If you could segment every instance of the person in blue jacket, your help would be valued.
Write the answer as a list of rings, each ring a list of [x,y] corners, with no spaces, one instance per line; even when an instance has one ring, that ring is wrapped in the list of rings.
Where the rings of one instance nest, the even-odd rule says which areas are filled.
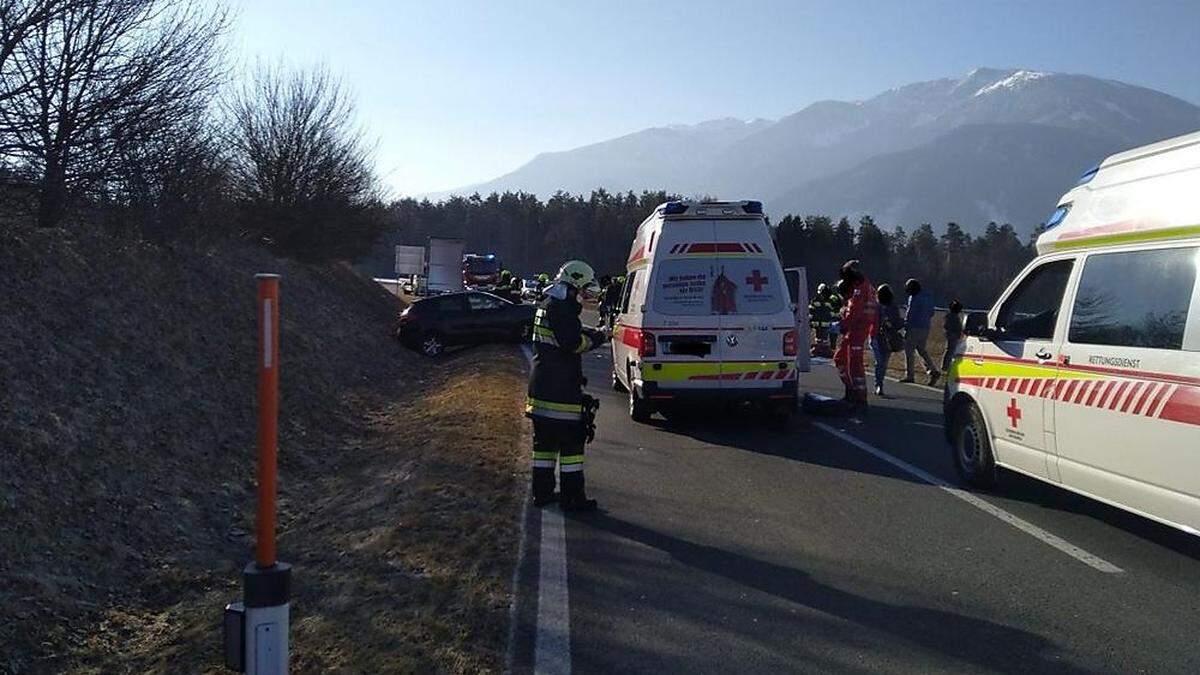
[[[906,281],[905,290],[909,297],[905,319],[905,337],[906,377],[901,382],[914,383],[915,358],[914,352],[920,355],[924,363],[925,369],[929,377],[928,383],[931,387],[936,384],[941,374],[934,364],[926,346],[934,310],[933,300],[931,294],[923,290],[919,281],[913,277]]]

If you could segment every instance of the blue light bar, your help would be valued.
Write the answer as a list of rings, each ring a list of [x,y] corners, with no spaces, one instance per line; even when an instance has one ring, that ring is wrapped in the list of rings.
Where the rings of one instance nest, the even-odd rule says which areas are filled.
[[[763,214],[763,206],[760,201],[750,200],[751,201],[746,201],[743,207],[744,212],[748,214]]]
[[[687,209],[687,205],[678,201],[672,201],[674,202],[669,202],[664,205],[663,210],[664,215],[676,215],[685,213]]]
[[[1100,166],[1097,164],[1086,171],[1081,175],[1076,184],[1075,187],[1086,184],[1092,180],[1099,171]]]
[[[1044,229],[1049,230],[1061,224],[1071,209],[1072,204],[1069,203],[1058,206],[1056,209],[1047,220]]]

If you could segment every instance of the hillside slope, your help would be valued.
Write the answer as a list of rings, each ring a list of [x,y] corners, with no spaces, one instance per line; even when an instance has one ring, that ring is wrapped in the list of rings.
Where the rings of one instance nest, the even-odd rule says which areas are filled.
[[[518,496],[516,452],[523,363],[511,348],[467,353],[437,365],[400,349],[388,334],[397,304],[383,289],[342,267],[312,267],[278,259],[252,246],[173,247],[0,224],[0,570],[0,672],[219,672],[219,608],[239,596],[239,570],[251,556],[255,398],[254,272],[280,272],[281,282],[280,558],[296,564],[292,662],[299,669],[490,671],[500,669]]]
[[[868,213],[883,223],[999,223],[1020,223],[1016,230],[1025,237],[1052,212],[1059,198],[1077,180],[1083,169],[1122,147],[1102,136],[1032,124],[990,124],[964,126],[917,148],[874,157],[849,170],[806,183],[775,200],[774,207],[785,212],[843,214],[853,219]]]

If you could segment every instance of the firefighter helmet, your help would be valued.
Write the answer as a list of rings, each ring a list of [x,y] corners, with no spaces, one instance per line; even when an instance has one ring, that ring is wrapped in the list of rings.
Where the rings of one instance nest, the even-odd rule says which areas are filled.
[[[557,274],[555,282],[565,282],[576,289],[581,291],[593,283],[595,276],[592,267],[583,261],[575,260],[570,260],[563,264]]]

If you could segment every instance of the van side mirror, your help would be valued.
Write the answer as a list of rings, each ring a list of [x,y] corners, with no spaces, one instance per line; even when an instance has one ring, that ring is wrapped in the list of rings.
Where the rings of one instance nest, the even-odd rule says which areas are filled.
[[[995,329],[988,326],[988,317],[986,312],[972,312],[967,314],[964,325],[963,331],[964,335],[971,336],[990,341],[995,337],[996,333]]]

